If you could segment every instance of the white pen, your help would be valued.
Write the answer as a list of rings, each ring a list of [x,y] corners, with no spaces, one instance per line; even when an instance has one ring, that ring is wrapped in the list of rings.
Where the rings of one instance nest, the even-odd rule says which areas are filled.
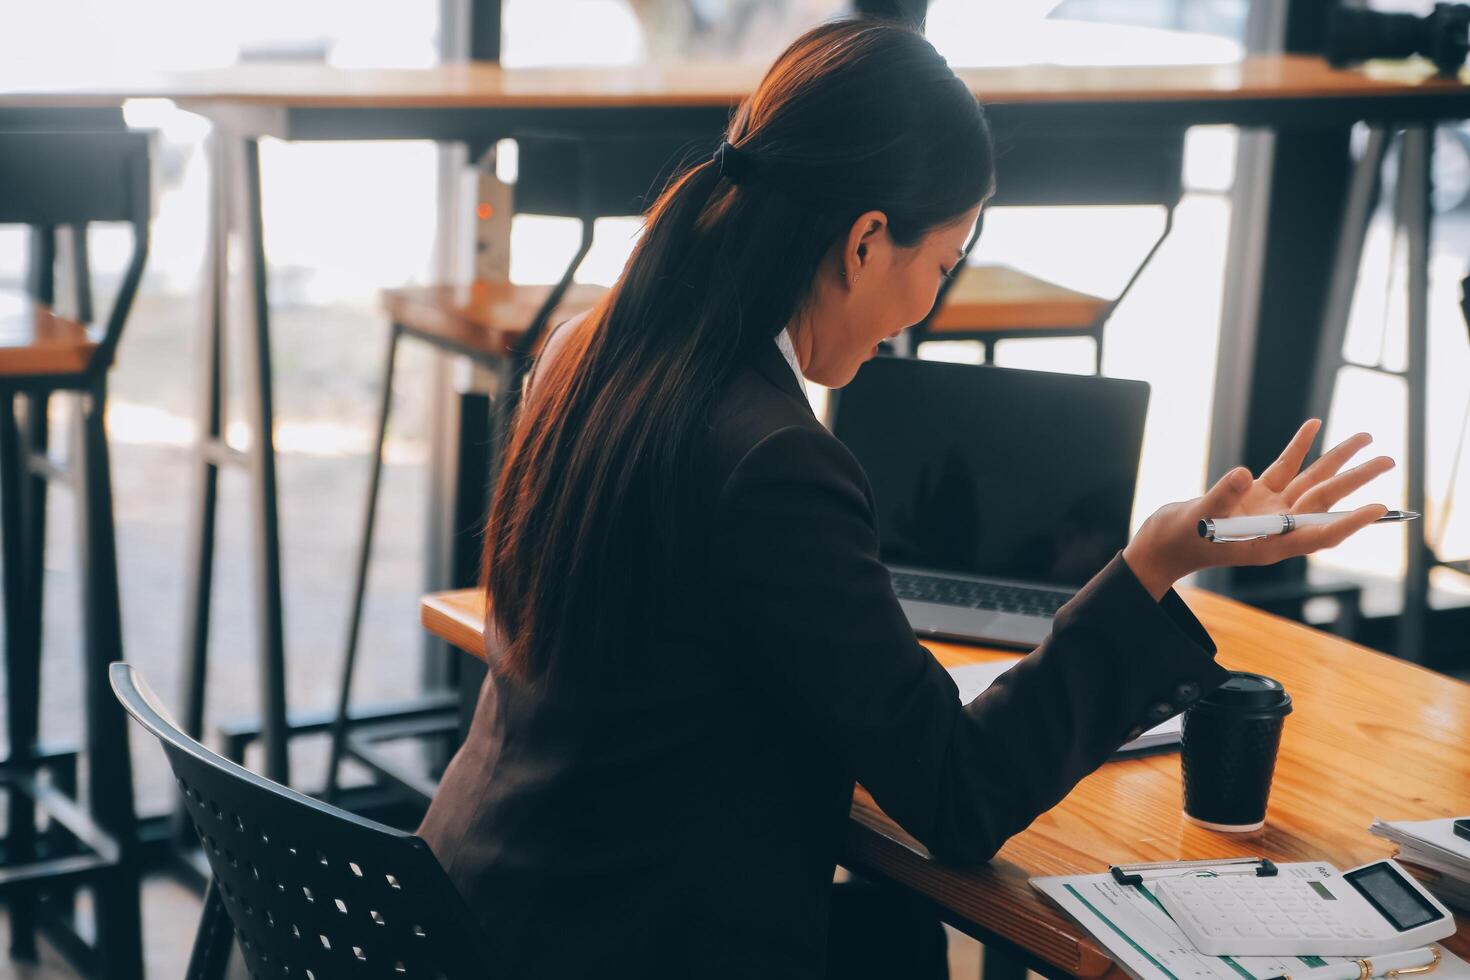
[[[1273,978],[1271,980],[1361,980],[1374,977],[1396,978],[1403,975],[1428,973],[1438,966],[1441,960],[1441,952],[1437,947],[1431,946],[1397,953],[1384,954],[1367,959],[1356,959],[1345,962],[1310,968]]]
[[[1348,515],[1352,512],[1333,512],[1329,513],[1263,515],[1225,518],[1203,519],[1198,522],[1198,532],[1200,536],[1218,542],[1236,542],[1253,540],[1269,536],[1288,533],[1296,529],[1323,525]],[[1403,522],[1417,519],[1422,515],[1411,511],[1390,511],[1374,524]]]

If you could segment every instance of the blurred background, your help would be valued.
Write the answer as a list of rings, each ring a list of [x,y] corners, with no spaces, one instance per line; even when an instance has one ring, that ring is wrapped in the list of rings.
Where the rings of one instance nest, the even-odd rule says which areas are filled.
[[[444,265],[468,272],[474,249],[464,220],[446,255],[440,235],[453,208],[473,208],[472,192],[458,202],[442,194],[442,149],[431,142],[287,142],[263,139],[264,231],[271,290],[290,704],[294,710],[333,705],[350,583],[343,574],[356,548],[386,333],[376,294],[385,287],[436,281]],[[129,125],[156,130],[153,244],[143,284],[118,356],[109,411],[126,651],[160,691],[174,692],[184,649],[182,579],[194,481],[197,340],[206,226],[208,121],[163,100],[135,100],[125,107]],[[118,69],[197,69],[282,59],[348,67],[424,67],[438,62],[449,26],[442,0],[266,0],[228,5],[196,0],[52,0],[4,4],[0,79],[57,77]],[[1163,503],[1197,495],[1206,484],[1215,404],[1246,393],[1216,390],[1239,134],[1231,127],[1193,128],[1186,139],[1183,196],[1172,233],[1108,324],[1104,373],[1153,385],[1134,525]],[[928,10],[927,35],[955,67],[1024,64],[1229,64],[1245,56],[1250,0],[934,0]],[[500,59],[505,66],[635,65],[673,58],[766,63],[803,29],[849,8],[825,0],[504,0]],[[424,581],[436,372],[434,355],[407,344],[401,356],[355,702],[401,695],[405,677],[417,678],[423,645],[416,609]],[[1470,262],[1470,129],[1446,125],[1436,138],[1431,266],[1427,520],[1444,556],[1470,556],[1470,475],[1464,449],[1470,359],[1457,288]],[[1110,297],[1122,288],[1161,229],[1155,208],[999,208],[988,216],[972,262],[1001,262],[1084,292]],[[208,713],[219,719],[256,708],[249,500],[239,473],[223,481]],[[1349,361],[1403,363],[1404,303],[1396,299],[1403,255],[1381,219],[1371,232],[1346,346]],[[1360,581],[1367,617],[1395,614],[1404,564],[1404,531],[1383,528],[1312,561],[1312,579]],[[1406,416],[1402,382],[1350,367],[1343,370],[1326,439],[1368,429],[1378,452],[1403,457]],[[572,219],[517,216],[513,222],[510,272],[518,283],[553,282],[578,244]],[[47,738],[76,737],[82,722],[75,692],[76,639],[65,629],[45,632],[43,732]],[[73,514],[60,503],[52,508],[46,565],[48,620],[74,616],[78,584]],[[1090,373],[1093,347],[1085,338],[1000,342],[998,364]],[[579,281],[613,282],[639,233],[638,219],[601,219]],[[150,739],[136,738],[134,748],[142,815],[170,809],[172,780]],[[122,272],[129,248],[125,232],[98,227],[89,241],[102,309]],[[28,246],[23,229],[0,228],[0,289],[22,286]],[[1470,578],[1443,570],[1433,576],[1436,605],[1470,605]],[[301,784],[320,782],[323,746],[310,738],[292,746]],[[1353,501],[1403,504],[1402,469]],[[932,343],[923,356],[979,361],[977,343]],[[178,975],[186,951],[153,944],[158,976]],[[1307,616],[1325,621],[1336,615],[1330,601]],[[149,905],[147,929],[160,928],[158,906]],[[1427,2],[1377,6],[1423,12]],[[1466,664],[1451,657],[1437,666],[1460,673]]]

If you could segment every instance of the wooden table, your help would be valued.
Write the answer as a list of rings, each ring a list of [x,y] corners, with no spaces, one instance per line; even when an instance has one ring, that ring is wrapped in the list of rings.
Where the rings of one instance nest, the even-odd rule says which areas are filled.
[[[118,76],[0,77],[0,108],[108,108],[130,98],[168,98],[241,131],[290,139],[406,139],[405,120],[425,110],[476,112],[473,128],[551,123],[563,131],[570,123],[596,128],[621,110],[650,110],[667,122],[670,111],[691,111],[702,121],[719,120],[755,87],[765,66],[706,63],[672,63],[630,67],[506,68],[490,63],[454,63],[424,69],[349,69],[307,65],[250,65],[201,71],[137,73]],[[1470,115],[1470,89],[1463,80],[1436,79],[1419,67],[1388,66],[1346,71],[1333,70],[1319,58],[1300,55],[1257,55],[1232,64],[1168,66],[1031,66],[957,69],[978,99],[1001,116],[1011,116],[1008,106],[1076,112],[1094,125],[1128,119],[1157,123],[1161,113],[1174,124],[1231,123],[1242,125],[1340,125],[1344,120],[1454,118]],[[462,139],[468,126],[449,115],[440,135],[425,134],[422,115],[407,123],[416,138]]]
[[[1470,686],[1207,592],[1189,591],[1186,598],[1217,642],[1222,665],[1276,676],[1294,696],[1294,711],[1286,723],[1265,829],[1249,835],[1220,834],[1190,824],[1181,817],[1179,760],[1172,752],[1108,763],[1080,783],[1064,801],[1006,844],[992,864],[974,870],[941,866],[881,812],[860,787],[854,799],[843,864],[860,873],[904,885],[935,903],[947,921],[984,942],[1014,948],[1038,971],[1082,977],[1125,976],[1104,951],[1028,885],[1030,876],[1105,871],[1107,864],[1259,854],[1277,861],[1326,860],[1343,869],[1392,854],[1392,845],[1366,832],[1372,819],[1426,819],[1470,813]],[[421,603],[421,621],[430,632],[479,657],[484,657],[483,596],[477,589],[428,595]],[[943,643],[926,644],[946,666],[1014,657],[1000,651]],[[1470,957],[1470,918],[1460,916],[1461,932],[1445,945]]]

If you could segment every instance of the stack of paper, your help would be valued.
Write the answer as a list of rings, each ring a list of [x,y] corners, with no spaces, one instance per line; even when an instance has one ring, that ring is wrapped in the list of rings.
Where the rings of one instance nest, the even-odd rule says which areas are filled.
[[[1371,833],[1398,844],[1398,860],[1410,866],[1430,890],[1449,903],[1470,910],[1470,841],[1455,834],[1453,828],[1456,817],[1432,820],[1387,822],[1376,819],[1370,828]]]
[[[995,679],[1015,664],[1016,660],[1003,660],[948,668],[948,671],[958,687],[961,702],[966,704],[985,691]],[[1182,714],[1176,716],[1145,732],[1119,749],[1120,754],[1154,749],[1176,744],[1180,741],[1182,732]]]
[[[1298,973],[1308,968],[1353,962],[1347,957],[1283,956],[1215,956],[1201,953],[1181,931],[1153,894],[1153,880],[1146,873],[1142,885],[1119,885],[1110,874],[1030,878],[1032,886],[1052,900],[1085,929],[1134,980],[1266,980]],[[1443,962],[1426,980],[1470,980],[1470,966],[1441,946]],[[1321,863],[1279,864],[1280,873],[1308,877],[1326,877]],[[1165,870],[1162,875],[1178,873]]]

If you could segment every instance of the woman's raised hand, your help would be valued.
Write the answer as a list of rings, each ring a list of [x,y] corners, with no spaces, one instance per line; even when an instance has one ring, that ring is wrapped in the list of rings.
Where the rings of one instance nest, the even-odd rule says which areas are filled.
[[[1343,467],[1373,440],[1367,433],[1357,433],[1327,452],[1304,470],[1300,468],[1322,424],[1314,418],[1304,423],[1276,461],[1255,480],[1244,466],[1230,471],[1200,498],[1166,505],[1150,516],[1123,552],[1132,571],[1157,600],[1180,578],[1208,567],[1270,564],[1336,545],[1386,514],[1387,508],[1380,504],[1365,505],[1330,523],[1245,542],[1221,543],[1199,537],[1198,524],[1201,519],[1236,516],[1328,512],[1338,501],[1394,467],[1392,458],[1379,456],[1344,471]]]

